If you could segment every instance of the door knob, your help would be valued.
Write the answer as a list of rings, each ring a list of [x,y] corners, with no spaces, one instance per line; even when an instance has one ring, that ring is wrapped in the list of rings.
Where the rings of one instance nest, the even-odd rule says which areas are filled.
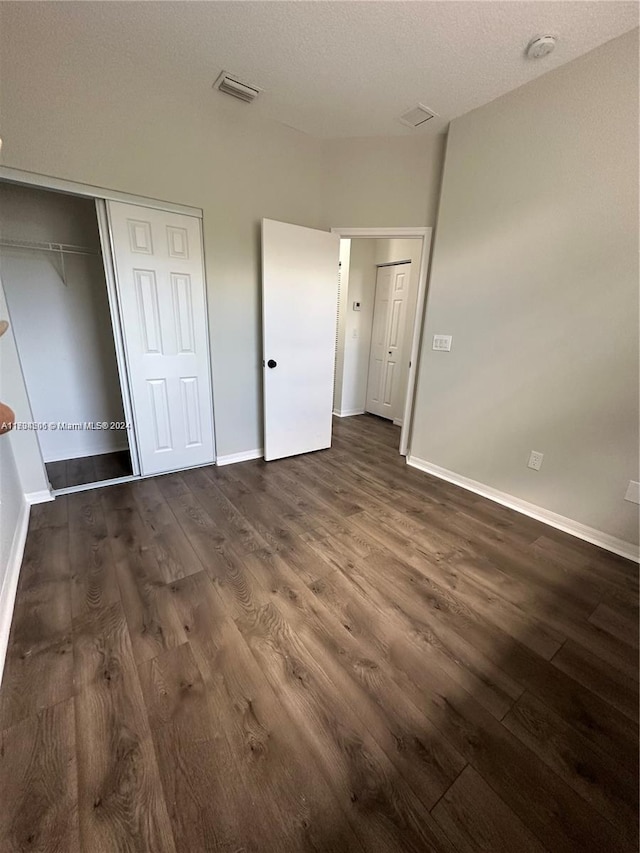
[[[270,368],[274,368],[277,366],[277,362],[275,360],[271,359],[269,359],[267,363],[267,366]]]

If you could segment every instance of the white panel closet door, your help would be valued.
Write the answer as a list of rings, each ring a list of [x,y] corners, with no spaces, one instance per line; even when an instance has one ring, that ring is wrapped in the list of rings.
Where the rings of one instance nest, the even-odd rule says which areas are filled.
[[[214,450],[209,346],[200,220],[194,217],[118,202],[108,202],[107,206],[113,246],[117,288],[142,474],[149,475],[214,462]]]
[[[409,295],[410,273],[411,264],[399,264],[395,265],[379,267],[377,274],[366,403],[366,411],[389,419],[400,418],[404,395],[402,386],[403,372],[400,362],[402,355]]]
[[[265,219],[262,224],[262,270],[264,381],[264,458],[270,460],[326,448],[331,445],[331,437],[339,260],[339,235]]]

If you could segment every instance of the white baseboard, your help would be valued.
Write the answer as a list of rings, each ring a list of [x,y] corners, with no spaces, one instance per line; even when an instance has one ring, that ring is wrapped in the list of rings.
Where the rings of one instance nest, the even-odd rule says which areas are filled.
[[[218,456],[215,463],[217,466],[221,466],[253,460],[263,457],[263,448],[259,448],[253,450],[236,453],[223,456]]]
[[[26,493],[24,497],[28,505],[32,505],[52,501],[54,500],[54,495],[48,490],[42,490],[36,492]]]
[[[346,410],[333,410],[333,414],[338,417],[348,417],[365,414],[365,409],[348,409]]]
[[[5,575],[0,590],[0,684],[1,682],[5,661],[18,583],[27,535],[29,520],[30,506],[25,499],[20,511],[6,567]]]
[[[639,546],[614,537],[606,533],[533,504],[438,466],[414,456],[407,456],[407,464],[419,470],[451,483],[544,523],[555,528],[621,556],[640,563]]]
[[[403,419],[401,418],[394,418],[393,420],[393,424],[398,426],[402,426],[403,424]]]

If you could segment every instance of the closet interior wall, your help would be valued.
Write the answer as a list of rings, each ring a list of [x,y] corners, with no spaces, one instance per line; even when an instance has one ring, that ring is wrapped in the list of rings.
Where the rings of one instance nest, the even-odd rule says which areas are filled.
[[[94,199],[0,182],[0,270],[35,422],[45,426],[37,432],[47,471],[58,470],[64,461],[98,459],[120,458],[120,470],[100,475],[91,461],[91,479],[99,480],[131,474],[127,451],[127,430],[61,429],[58,424],[123,423],[124,415]],[[46,244],[62,244],[68,248],[64,252],[46,248]],[[52,482],[55,489],[76,483]]]

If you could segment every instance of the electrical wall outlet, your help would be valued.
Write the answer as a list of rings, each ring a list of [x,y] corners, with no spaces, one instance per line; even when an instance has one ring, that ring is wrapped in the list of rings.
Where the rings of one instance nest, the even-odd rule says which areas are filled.
[[[452,339],[452,335],[434,335],[433,340],[432,349],[436,351],[447,351],[447,352],[451,350]]]
[[[538,451],[532,450],[528,462],[528,467],[534,470],[539,471],[542,465],[544,454]]]
[[[624,498],[625,500],[636,504],[640,504],[640,483],[635,481],[629,481],[628,487]]]

